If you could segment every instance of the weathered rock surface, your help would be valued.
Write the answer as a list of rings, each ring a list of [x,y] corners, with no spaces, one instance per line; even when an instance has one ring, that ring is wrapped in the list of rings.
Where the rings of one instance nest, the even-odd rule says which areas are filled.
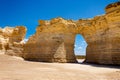
[[[87,19],[81,20],[83,19],[77,20],[79,21],[66,20],[62,18],[56,18],[49,21],[39,20],[39,25],[36,30],[36,33],[32,36],[29,38],[28,42],[24,45],[25,44],[21,41],[23,40],[26,33],[26,28],[21,26],[15,27],[16,28],[7,27],[3,29],[0,29],[0,54],[5,54],[19,56],[24,57],[24,59],[29,60],[37,61],[54,62],[77,62],[74,52],[74,46],[75,38],[76,34],[82,34],[85,39],[88,45],[87,47],[86,60],[84,61],[89,62],[103,64],[115,64],[120,65],[120,2],[119,2],[108,5],[105,9],[106,10],[106,14],[101,16],[97,16],[91,19]]]
[[[119,49],[120,45],[120,4],[118,5],[116,3],[114,4],[110,4],[113,5],[117,5],[117,6],[108,8],[108,5],[106,9],[107,12],[108,13],[102,16],[99,16],[87,21],[85,21],[87,22],[83,24],[84,27],[81,34],[83,35],[88,45],[87,48],[86,58],[86,62],[90,62],[102,64],[119,64],[120,66],[120,47]],[[81,24],[79,20],[78,23],[79,25]],[[78,26],[81,27],[82,27],[82,26]]]
[[[24,39],[26,32],[26,28],[22,26],[18,26],[14,28],[12,27],[5,27],[4,29],[0,29],[0,51],[4,54],[12,55],[17,56],[22,56],[23,52],[22,53],[23,49],[24,43],[22,43],[23,38]]]
[[[116,3],[109,4],[105,9],[107,14],[108,13],[115,11],[119,11],[120,7],[119,4],[120,6],[120,2],[116,2]]]
[[[74,47],[74,41],[76,34],[82,34],[85,39],[88,45],[87,48],[86,58],[86,62],[89,62],[103,64],[120,64],[120,6],[119,2],[117,3],[111,4],[106,7],[106,14],[101,16],[97,16],[92,19],[81,20],[75,21],[69,20],[65,20],[61,18],[57,18],[53,19],[50,21],[45,21],[41,20],[39,21],[39,25],[36,30],[36,33],[32,36],[31,36],[29,40],[26,44],[24,48],[24,53],[23,57],[27,60],[43,61],[52,62],[76,62],[76,61],[73,49]]]
[[[24,53],[23,57],[27,60],[41,61],[50,62],[77,62],[77,60],[75,58],[75,54],[73,54],[74,52],[74,48],[75,34],[70,32],[72,31],[72,26],[74,30],[74,28],[76,25],[70,21],[70,22],[65,20],[61,18],[58,18],[54,19],[49,22],[40,21],[40,23],[41,23],[39,27],[37,27],[37,29],[36,34],[31,37],[30,38],[26,44],[24,48]],[[71,28],[69,28],[70,26],[71,26]]]

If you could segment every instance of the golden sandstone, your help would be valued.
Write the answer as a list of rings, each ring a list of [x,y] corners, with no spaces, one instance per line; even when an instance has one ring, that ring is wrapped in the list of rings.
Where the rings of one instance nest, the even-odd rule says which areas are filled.
[[[49,21],[39,20],[39,25],[36,30],[36,33],[32,36],[29,39],[26,43],[27,44],[21,44],[20,41],[22,41],[24,37],[26,30],[25,28],[21,27],[13,29],[5,28],[5,30],[0,29],[1,39],[0,37],[1,43],[1,50],[5,50],[5,52],[7,54],[19,55],[23,57],[26,60],[38,61],[53,62],[77,62],[76,57],[75,59],[74,48],[75,37],[77,34],[81,34],[85,39],[88,45],[87,47],[86,54],[86,62],[104,64],[111,64],[120,65],[120,2],[116,2],[118,3],[114,3],[107,6],[105,10],[106,10],[106,14],[101,16],[97,16],[91,19],[85,19],[83,20],[81,19],[77,21],[70,20],[66,20],[62,18],[55,18]],[[7,31],[5,34],[4,31]],[[4,48],[3,46],[5,46],[5,49]],[[2,40],[3,38],[4,40],[4,41]],[[24,32],[19,32],[22,31]],[[9,47],[8,45],[9,43]],[[7,45],[7,49],[6,47]]]
[[[23,48],[24,44],[22,41],[24,39],[26,32],[26,28],[22,26],[18,26],[14,28],[12,27],[7,27],[3,29],[0,29],[0,49],[1,53],[5,54],[18,56],[22,56],[23,52]]]

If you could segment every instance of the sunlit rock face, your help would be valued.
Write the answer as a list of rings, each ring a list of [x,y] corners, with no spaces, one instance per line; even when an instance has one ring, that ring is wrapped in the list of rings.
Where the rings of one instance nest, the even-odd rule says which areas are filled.
[[[119,7],[120,9],[120,4],[118,5],[114,4],[112,4],[117,6],[113,7],[110,7],[110,12],[108,7],[106,10],[107,12],[105,13],[108,13],[102,16],[99,16],[85,22],[83,26],[84,26],[84,27],[82,31],[82,35],[83,35],[85,39],[88,44],[86,54],[86,62],[89,62],[103,64],[120,64],[120,47],[119,49],[120,45],[120,11]],[[81,21],[78,21],[79,26],[81,23]],[[80,25],[79,27],[81,27]]]
[[[90,62],[104,64],[120,64],[120,48],[119,50],[120,44],[119,45],[120,41],[120,23],[119,21],[111,22],[109,23],[106,16],[105,17],[104,19],[100,19],[101,22],[99,24],[99,20],[97,20],[95,26],[88,26],[91,28],[87,28],[83,29],[83,33],[82,34],[84,37],[88,45],[87,48],[86,58],[86,62]],[[100,18],[102,18],[101,16]],[[120,19],[120,16],[119,17]]]
[[[119,11],[120,7],[120,2],[116,2],[116,3],[109,4],[105,9],[106,13],[109,13],[115,11]]]
[[[39,61],[54,62],[76,62],[76,61],[73,49],[74,49],[74,43],[76,34],[81,34],[85,39],[88,45],[87,47],[86,56],[86,62],[96,63],[103,64],[115,64],[120,65],[120,22],[120,8],[119,10],[120,5],[119,3],[115,3],[106,7],[106,14],[101,16],[97,16],[91,19],[84,19],[86,20],[81,19],[77,21],[67,20],[65,20],[61,18],[56,18],[49,21],[45,21],[41,20],[39,22],[40,25],[37,27],[36,32],[34,35],[30,37],[28,41],[25,45],[24,48],[24,53],[23,57],[27,60]]]
[[[26,44],[24,48],[24,56],[23,54],[24,59],[29,60],[37,61],[52,62],[77,62],[75,56],[74,52],[74,48],[75,34],[70,32],[73,30],[71,28],[73,28],[76,26],[74,23],[68,21],[61,18],[57,18],[50,21],[51,22],[40,21],[40,26],[38,26],[36,30],[36,34],[30,37],[30,38]],[[68,27],[72,27],[70,28]]]
[[[0,51],[4,54],[6,54],[16,56],[22,56],[23,46],[25,44],[20,42],[24,39],[26,32],[26,28],[22,26],[18,26],[14,28],[12,27],[5,27],[4,29],[0,29]]]

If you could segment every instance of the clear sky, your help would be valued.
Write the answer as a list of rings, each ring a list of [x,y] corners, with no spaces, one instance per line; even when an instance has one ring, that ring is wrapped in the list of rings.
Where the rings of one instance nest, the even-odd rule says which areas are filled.
[[[104,9],[107,4],[108,6],[108,4],[116,1],[118,0],[0,0],[0,25],[1,27],[10,26],[22,25],[26,26],[28,30],[27,33],[26,38],[28,39],[30,35],[34,34],[35,32],[35,30],[38,24],[38,20],[40,19],[45,20],[49,20],[56,17],[62,17],[66,19],[70,19],[77,20],[83,18],[91,18],[97,15],[100,15],[105,13]],[[86,44],[81,36],[77,36],[76,39],[76,45],[75,43],[76,48],[75,49],[77,54],[81,54],[80,53],[84,54],[85,52],[85,48]],[[80,45],[83,44],[80,42],[84,42],[84,46]]]

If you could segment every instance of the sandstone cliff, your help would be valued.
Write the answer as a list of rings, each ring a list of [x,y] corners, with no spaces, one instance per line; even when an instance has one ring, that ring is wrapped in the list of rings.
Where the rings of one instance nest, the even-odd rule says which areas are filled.
[[[85,39],[88,45],[87,48],[86,58],[86,62],[98,63],[103,64],[120,64],[120,48],[119,50],[120,44],[120,6],[119,2],[117,3],[111,4],[106,7],[106,14],[101,16],[97,16],[92,19],[81,20],[75,21],[69,20],[65,20],[61,18],[56,18],[49,21],[39,20],[39,25],[36,30],[36,33],[32,36],[31,36],[29,40],[25,45],[24,49],[24,53],[23,57],[27,60],[43,61],[52,62],[76,62],[75,56],[74,53],[74,43],[76,34],[82,34]]]
[[[86,60],[84,61],[89,62],[103,64],[115,64],[120,65],[120,48],[119,50],[120,44],[120,2],[119,2],[108,5],[105,9],[107,13],[101,16],[97,16],[91,19],[81,19],[77,21],[70,20],[66,20],[62,18],[55,18],[49,21],[39,20],[39,25],[36,30],[36,33],[32,36],[31,36],[26,44],[22,43],[22,39],[23,40],[26,33],[26,28],[21,26],[18,26],[14,28],[8,27],[7,27],[3,29],[0,28],[0,53],[5,54],[19,56],[24,57],[24,59],[29,60],[39,61],[54,62],[77,62],[74,52],[74,46],[75,38],[76,34],[81,34],[85,39],[88,45],[87,47],[86,56]]]
[[[26,28],[22,26],[18,26],[14,28],[12,27],[5,27],[4,29],[0,29],[0,51],[4,54],[12,55],[17,56],[22,56],[23,51],[22,53],[24,43],[22,43],[20,42],[24,39],[26,32]]]
[[[24,53],[23,57],[27,60],[43,61],[50,62],[77,62],[75,58],[75,54],[73,54],[74,52],[74,48],[75,34],[73,29],[75,29],[76,25],[76,24],[69,20],[65,20],[61,18],[56,18],[49,21],[44,21],[40,20],[40,22],[39,20],[40,26],[37,27],[35,35],[31,36],[27,43],[26,44],[24,48]],[[73,32],[73,33],[71,32],[72,30]]]
[[[103,64],[120,64],[120,48],[119,50],[120,44],[120,4],[118,3],[114,3],[116,4],[109,4],[111,5],[107,6],[106,10],[106,14],[102,16],[98,16],[93,18],[94,19],[88,20],[83,24],[85,25],[81,25],[81,21],[83,20],[78,21],[77,23],[79,26],[80,27],[84,26],[83,31],[82,29],[81,33],[84,37],[88,45],[87,48],[86,58],[86,62],[89,62]],[[108,6],[112,5],[111,7]]]

